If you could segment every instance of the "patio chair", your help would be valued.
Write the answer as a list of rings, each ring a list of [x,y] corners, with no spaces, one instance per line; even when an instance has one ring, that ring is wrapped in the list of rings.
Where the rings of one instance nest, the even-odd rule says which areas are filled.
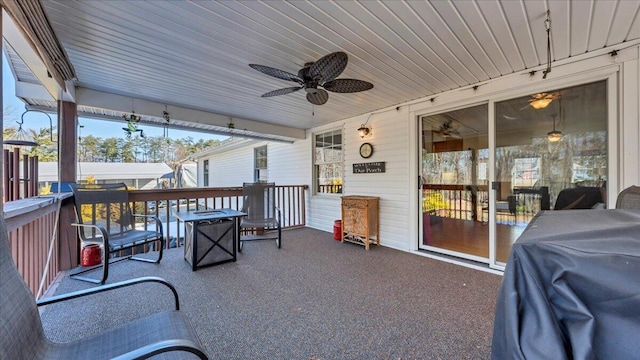
[[[243,242],[257,240],[275,240],[278,248],[281,248],[281,215],[280,211],[276,206],[275,183],[243,183],[243,205],[242,212],[247,214],[241,221],[240,225],[241,233],[245,233],[240,238],[239,251],[242,251],[243,246]]]
[[[19,272],[13,260],[4,218],[1,218],[0,226],[0,359],[140,359],[163,353],[169,353],[172,359],[184,357],[208,359],[198,338],[188,318],[179,309],[179,299],[175,288],[169,283],[158,277],[145,277],[55,296],[36,301]],[[148,282],[160,283],[168,287],[175,299],[175,310],[168,310],[145,317],[85,338],[63,343],[55,343],[46,338],[37,306],[46,305],[78,298],[95,294]],[[147,302],[141,301],[141,307]]]
[[[154,263],[159,263],[162,258],[164,246],[163,230],[161,221],[155,215],[138,215],[131,212],[127,186],[123,183],[115,183],[111,184],[70,184],[74,195],[77,223],[71,224],[77,226],[79,238],[83,245],[98,244],[102,250],[102,261],[100,265],[79,269],[69,277],[76,279],[96,283],[104,284],[107,278],[110,263],[128,259]],[[154,242],[159,242],[157,259],[130,255],[135,248],[140,248],[146,245],[155,245]],[[84,276],[87,272],[95,270],[100,267],[102,268],[102,275],[100,279]],[[125,256],[111,257],[119,252],[127,253]],[[142,219],[136,227],[135,219]]]
[[[640,186],[630,186],[619,193],[616,202],[616,209],[640,209]]]

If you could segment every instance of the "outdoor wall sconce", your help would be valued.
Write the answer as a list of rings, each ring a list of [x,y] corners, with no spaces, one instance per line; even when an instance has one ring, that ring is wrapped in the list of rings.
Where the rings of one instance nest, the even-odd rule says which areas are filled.
[[[361,138],[363,138],[371,133],[371,131],[370,127],[365,124],[362,124],[358,130],[358,132]]]

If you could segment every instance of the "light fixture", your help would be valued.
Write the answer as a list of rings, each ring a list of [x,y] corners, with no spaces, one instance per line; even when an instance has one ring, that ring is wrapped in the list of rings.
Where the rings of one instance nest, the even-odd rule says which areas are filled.
[[[540,98],[530,102],[530,106],[537,110],[545,108],[552,102],[553,98],[549,97],[543,97],[545,98]]]
[[[358,132],[361,138],[363,138],[368,135],[370,134],[371,130],[366,124],[362,124],[358,130]]]
[[[553,121],[553,130],[547,133],[547,137],[549,142],[554,142],[552,143],[558,142],[563,138],[563,134],[559,131],[556,130],[555,125],[555,115],[552,115]]]

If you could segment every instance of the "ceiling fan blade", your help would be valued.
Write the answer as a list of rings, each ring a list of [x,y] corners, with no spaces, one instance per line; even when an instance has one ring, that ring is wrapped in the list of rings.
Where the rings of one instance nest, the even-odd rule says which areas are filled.
[[[366,81],[354,79],[337,79],[326,83],[322,86],[327,90],[332,92],[343,93],[350,93],[364,91],[372,89],[374,85]]]
[[[307,93],[306,97],[308,101],[315,105],[321,105],[325,104],[328,100],[329,95],[328,94],[325,90],[321,89],[317,89],[317,93]]]
[[[266,66],[262,65],[254,64],[249,64],[250,67],[265,74],[281,79],[290,81],[294,81],[302,84],[304,83],[303,79],[294,74],[281,70]]]
[[[269,97],[283,95],[295,92],[303,88],[302,86],[298,87],[292,87],[279,89],[265,93],[260,97]]]
[[[331,81],[341,74],[347,66],[348,58],[347,54],[343,52],[334,52],[323,57],[317,61],[309,68],[309,77],[319,80],[320,83]]]

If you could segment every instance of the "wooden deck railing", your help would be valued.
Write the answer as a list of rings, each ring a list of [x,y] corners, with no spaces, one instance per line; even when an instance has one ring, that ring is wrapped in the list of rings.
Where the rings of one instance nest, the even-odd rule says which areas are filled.
[[[424,184],[423,188],[424,210],[439,216],[457,219],[480,221],[484,222],[488,221],[489,204],[488,197],[488,186]],[[549,197],[548,188],[542,187],[538,189],[513,189],[513,205],[505,204],[505,208],[498,207],[496,211],[497,221],[502,222],[518,221],[529,222],[538,211],[549,209]]]
[[[59,250],[56,242],[53,247],[49,263],[46,270],[48,256],[53,234],[56,229],[57,213],[58,207],[64,196],[53,196],[23,199],[5,203],[3,216],[7,227],[12,255],[17,267],[23,278],[34,295],[37,295],[42,281],[41,295],[55,279],[59,271]]]
[[[5,203],[4,216],[8,229],[12,254],[18,268],[30,289],[36,296],[47,261],[50,242],[58,220],[58,206],[61,199],[72,195],[66,194],[24,199]],[[181,209],[210,209],[225,208],[242,209],[242,187],[234,188],[209,188],[154,190],[132,190],[130,196],[135,208],[149,214],[164,215],[164,219],[171,219],[172,207],[166,204],[174,204]],[[307,185],[276,185],[277,205],[282,211],[282,227],[286,229],[305,226]],[[51,285],[61,268],[60,245],[65,254],[64,261],[70,261],[66,257],[71,256],[66,246],[56,241],[44,282],[43,292]],[[178,233],[178,237],[184,237],[184,223],[166,221],[167,226],[176,226],[176,229],[163,229],[168,238],[171,231]],[[67,229],[73,240],[75,228]],[[180,241],[174,241],[175,245],[180,246]],[[64,206],[70,206],[72,199],[68,199],[69,205]],[[66,219],[70,223],[74,220]]]
[[[175,211],[229,208],[241,210],[243,205],[242,194],[242,187],[232,187],[230,188],[203,188],[160,190],[131,190],[130,197],[135,209],[146,214],[153,214],[159,217],[163,223],[167,247],[180,246],[180,241],[172,241],[171,237],[184,238],[184,223],[173,216]],[[276,205],[282,212],[282,229],[306,226],[305,190],[309,189],[307,185],[276,185]]]

